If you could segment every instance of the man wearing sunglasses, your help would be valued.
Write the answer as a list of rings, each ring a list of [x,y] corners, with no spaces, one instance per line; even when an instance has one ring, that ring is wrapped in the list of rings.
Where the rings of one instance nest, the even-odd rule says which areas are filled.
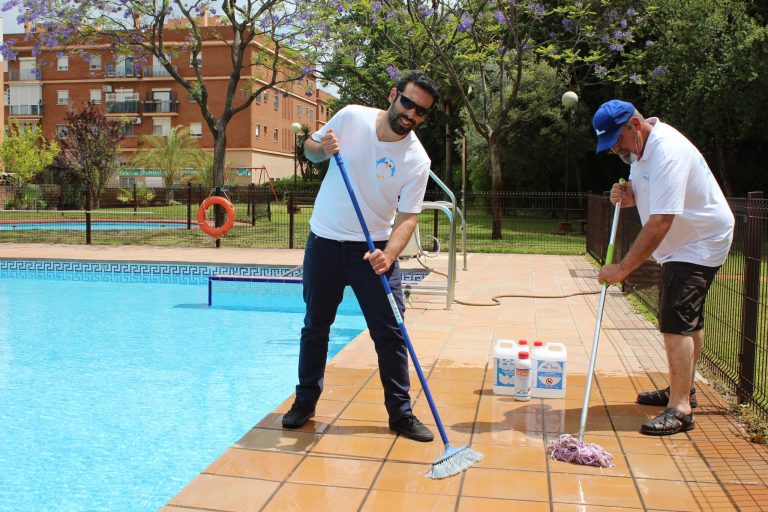
[[[593,126],[598,137],[597,152],[609,150],[630,166],[629,182],[613,185],[609,200],[614,204],[620,200],[622,208],[636,206],[643,226],[630,249],[620,263],[603,266],[598,275],[599,282],[613,283],[622,281],[652,255],[661,266],[661,292],[659,326],[664,340],[669,370],[669,387],[639,393],[637,403],[665,408],[662,413],[642,425],[641,434],[664,436],[691,430],[695,425],[692,410],[697,405],[694,381],[696,364],[703,344],[703,313],[705,298],[716,273],[728,255],[733,236],[734,218],[725,197],[701,154],[691,142],[678,131],[656,118],[644,119],[631,103],[613,99],[602,105],[593,117]]]
[[[389,92],[387,110],[351,105],[342,109],[304,144],[305,156],[313,162],[323,162],[341,150],[351,181],[376,250],[370,252],[336,162],[332,159],[316,200],[310,222],[311,230],[306,245],[303,268],[303,293],[306,311],[301,337],[296,400],[281,422],[284,428],[299,428],[313,416],[322,391],[330,331],[346,285],[352,288],[363,312],[378,356],[379,371],[390,428],[405,437],[424,442],[432,441],[434,435],[414,416],[411,405],[407,347],[379,278],[382,273],[387,277],[401,315],[405,311],[399,266],[396,260],[415,229],[429,175],[430,160],[413,130],[424,121],[440,97],[436,84],[421,71],[413,71],[403,76]]]

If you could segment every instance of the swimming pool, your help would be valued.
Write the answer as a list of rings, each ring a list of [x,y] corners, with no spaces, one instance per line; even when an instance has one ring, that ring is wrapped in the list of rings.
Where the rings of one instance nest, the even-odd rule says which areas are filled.
[[[93,221],[91,225],[92,230],[104,231],[107,230],[135,230],[158,229],[187,229],[187,222],[164,222],[142,221]],[[18,231],[41,230],[74,230],[85,231],[87,224],[83,221],[59,221],[22,222],[14,223],[0,223],[0,231]],[[193,222],[190,227],[197,230],[197,222]]]
[[[286,268],[44,261],[0,261],[0,476],[0,511],[104,510],[125,512],[155,510],[163,505],[211,462],[294,391],[299,335],[303,314],[293,312],[207,307],[207,282],[209,274],[283,275]],[[340,314],[333,327],[330,358],[365,327],[360,314]]]

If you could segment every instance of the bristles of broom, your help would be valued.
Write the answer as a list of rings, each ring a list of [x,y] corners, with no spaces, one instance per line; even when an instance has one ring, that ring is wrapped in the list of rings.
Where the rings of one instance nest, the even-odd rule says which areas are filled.
[[[568,434],[563,434],[556,439],[549,442],[547,447],[547,451],[550,457],[554,459],[583,465],[587,465],[599,467],[614,467],[613,456],[597,444],[584,442],[577,439]]]
[[[434,479],[441,479],[449,477],[464,471],[483,458],[482,454],[473,450],[467,445],[462,446],[458,448],[453,448],[447,444],[445,454],[434,461],[430,470],[426,474],[427,477]]]

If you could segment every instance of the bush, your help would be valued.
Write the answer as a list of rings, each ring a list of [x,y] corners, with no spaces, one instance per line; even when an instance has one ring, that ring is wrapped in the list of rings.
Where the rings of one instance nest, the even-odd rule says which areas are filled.
[[[154,199],[155,195],[153,191],[144,185],[136,187],[136,200],[139,206],[148,206],[150,202]],[[133,189],[123,189],[121,188],[117,196],[117,200],[123,203],[133,203]]]
[[[15,197],[6,203],[6,209],[27,210],[38,210],[47,208],[47,203],[44,198],[41,188],[35,184],[26,184],[18,191]]]

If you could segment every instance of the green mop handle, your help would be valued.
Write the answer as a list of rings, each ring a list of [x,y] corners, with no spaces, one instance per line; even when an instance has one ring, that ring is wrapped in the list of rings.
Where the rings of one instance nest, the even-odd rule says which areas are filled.
[[[583,441],[593,378],[601,326],[607,290],[609,286],[607,282],[603,282],[599,302],[591,354],[589,365],[587,383],[584,396],[578,437],[579,441]],[[615,206],[607,251],[606,256],[605,265],[611,264],[613,260],[614,250],[614,245],[618,224],[621,206],[621,201],[618,201]],[[626,181],[620,178],[619,183],[623,183]]]
[[[403,320],[396,303],[389,283],[385,275],[381,274],[379,276],[399,328],[402,334],[422,387],[443,442],[446,446],[450,445],[447,435],[417,357]],[[370,252],[373,253],[376,249],[374,245],[355,194],[344,163],[340,154],[337,152],[334,157],[353,205]]]

